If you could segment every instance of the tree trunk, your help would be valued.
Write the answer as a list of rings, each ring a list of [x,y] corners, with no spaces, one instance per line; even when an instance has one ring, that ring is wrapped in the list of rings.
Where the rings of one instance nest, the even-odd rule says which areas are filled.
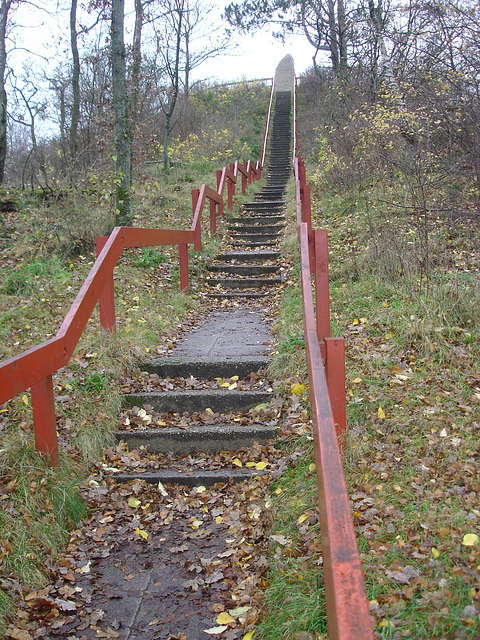
[[[78,146],[77,139],[79,119],[80,109],[80,65],[77,36],[76,23],[77,0],[71,0],[70,23],[70,27],[71,47],[73,63],[72,78],[72,94],[73,98],[72,107],[70,132],[69,141],[69,149],[72,162],[76,155]]]
[[[184,7],[183,0],[179,0],[175,5],[175,13],[173,17],[174,23],[176,20],[175,29],[176,43],[175,56],[175,60],[173,68],[170,67],[169,72],[171,83],[170,94],[167,105],[163,110],[165,115],[165,131],[164,136],[163,165],[165,170],[169,170],[170,166],[168,147],[172,128],[171,122],[178,96],[180,79],[180,59],[182,39],[184,34],[183,29]]]
[[[132,225],[131,202],[131,134],[129,124],[127,93],[125,49],[124,40],[124,0],[112,0],[111,45],[112,75],[112,88],[115,119],[115,169],[116,225],[127,226]]]
[[[143,0],[135,0],[135,22],[133,39],[132,54],[133,61],[132,64],[132,81],[130,105],[130,114],[132,139],[135,134],[138,115],[138,98],[140,85],[141,63],[141,41],[143,22]]]
[[[7,97],[5,88],[6,52],[6,30],[9,10],[13,0],[2,0],[0,6],[0,184],[3,184],[5,175],[5,167],[7,151]]]

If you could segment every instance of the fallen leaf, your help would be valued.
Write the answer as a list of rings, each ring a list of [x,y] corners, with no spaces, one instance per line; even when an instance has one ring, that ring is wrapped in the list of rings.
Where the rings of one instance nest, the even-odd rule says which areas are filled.
[[[228,629],[228,625],[221,625],[223,626],[219,626],[208,629],[203,630],[205,634],[214,635],[218,635],[224,632],[224,631]]]
[[[149,534],[144,530],[138,528],[140,527],[135,527],[135,533],[141,537],[145,540],[147,540],[149,536]]]
[[[478,536],[479,535],[470,533],[471,534],[465,534],[462,543],[465,546],[474,546],[478,541]]]
[[[384,419],[385,417],[385,413],[381,406],[380,408],[379,406],[378,411],[378,416],[380,419]]]
[[[227,625],[235,622],[234,618],[227,612],[224,611],[219,614],[215,622],[219,625]]]
[[[298,519],[298,523],[301,524],[306,521],[309,517],[309,514],[307,513],[303,513]]]
[[[232,460],[232,464],[236,465],[234,466],[242,467],[243,465],[241,461],[237,458],[235,458]]]
[[[304,384],[298,383],[297,383],[291,388],[290,393],[296,395],[300,395],[305,391],[306,387]]]
[[[141,501],[139,499],[132,497],[130,497],[127,504],[128,504],[129,507],[133,508],[137,508],[141,505]]]

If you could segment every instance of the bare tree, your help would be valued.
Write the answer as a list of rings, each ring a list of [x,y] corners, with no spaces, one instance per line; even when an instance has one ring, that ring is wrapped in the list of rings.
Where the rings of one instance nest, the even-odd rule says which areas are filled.
[[[116,221],[117,225],[131,225],[132,221],[131,206],[131,135],[128,106],[127,91],[124,34],[124,0],[112,0],[111,29],[112,92],[115,121],[115,173]]]
[[[8,20],[8,14],[12,4],[12,0],[1,0],[0,9],[0,184],[3,184],[5,173],[5,166],[7,151],[7,95],[5,85],[5,78],[7,57],[6,48],[6,35]]]

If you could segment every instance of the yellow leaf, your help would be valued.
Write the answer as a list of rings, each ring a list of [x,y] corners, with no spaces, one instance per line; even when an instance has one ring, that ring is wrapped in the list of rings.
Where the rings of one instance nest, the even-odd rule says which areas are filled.
[[[223,522],[223,518],[222,516],[218,516],[215,518],[215,522],[218,524],[222,523]]]
[[[168,424],[165,422],[160,420],[161,421],[159,421],[156,423],[160,426],[165,426]]]
[[[235,382],[239,380],[239,376],[237,375],[233,376],[229,379],[234,382]]]
[[[137,508],[141,505],[141,501],[139,499],[132,497],[128,499],[128,506],[132,508]]]
[[[398,491],[402,491],[402,487],[399,484],[395,484],[394,487],[395,490]]]
[[[392,333],[388,333],[385,335],[385,339],[387,339],[387,340],[392,338],[393,336],[393,334]]]
[[[385,417],[385,413],[381,406],[380,408],[379,406],[378,411],[378,416],[380,419],[384,419]]]
[[[218,377],[216,378],[215,379],[219,386],[222,385],[223,381],[223,378]]]
[[[147,540],[149,535],[145,530],[142,530],[138,528],[140,527],[135,527],[135,533],[141,537],[145,540]]]
[[[298,523],[301,524],[306,521],[309,517],[309,514],[307,513],[303,513],[298,519]]]
[[[470,533],[471,534],[465,534],[462,543],[465,546],[474,546],[478,541],[478,536],[479,535]]]
[[[219,614],[215,622],[219,625],[227,625],[235,622],[234,618],[232,618],[228,612],[224,611]]]
[[[269,464],[263,461],[262,461],[257,463],[256,463],[255,467],[256,465],[257,470],[261,470],[265,469],[268,465]]]
[[[243,466],[241,461],[237,458],[235,458],[232,460],[232,464],[234,464],[236,466],[241,467]]]
[[[280,495],[282,493],[282,489],[283,488],[279,487],[275,490],[275,494],[278,495]]]
[[[431,550],[432,552],[432,556],[433,554],[434,558],[438,558],[440,554],[440,552],[434,547],[433,546]]]
[[[22,402],[26,405],[30,404],[29,403],[28,397],[25,393],[22,397]]]
[[[194,530],[195,529],[199,528],[203,523],[202,521],[196,518],[192,521],[191,526]]]
[[[256,466],[256,463],[251,461],[250,461],[245,464],[246,467],[252,467]]]
[[[358,325],[359,323],[358,319],[354,319],[352,322],[352,325]]]
[[[254,631],[249,631],[244,635],[242,640],[253,640],[254,635]]]
[[[219,385],[221,386],[219,387],[224,388],[229,388],[231,386],[229,382],[226,382]]]
[[[309,466],[309,470],[310,472],[314,472],[316,470],[316,466],[315,463],[311,463]]]
[[[363,324],[367,323],[367,319],[363,317],[361,318],[360,319],[360,323]]]
[[[209,415],[214,415],[214,411],[210,408],[209,407],[205,409],[205,413],[207,413]]]
[[[304,384],[298,383],[293,386],[290,391],[291,394],[300,395],[305,391],[306,387]]]
[[[362,378],[358,377],[354,379],[353,382],[353,383],[357,384],[361,382],[362,380]]]

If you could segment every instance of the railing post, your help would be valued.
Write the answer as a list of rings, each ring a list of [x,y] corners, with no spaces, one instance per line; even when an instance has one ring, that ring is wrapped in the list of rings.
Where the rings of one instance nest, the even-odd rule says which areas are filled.
[[[114,288],[113,269],[112,272],[108,278],[99,299],[100,317],[101,328],[105,331],[112,333],[116,333],[116,324],[115,303]],[[96,237],[96,247],[97,257],[101,252],[109,237],[107,236]]]
[[[316,315],[317,336],[320,342],[331,335],[330,324],[329,278],[328,255],[328,233],[326,229],[313,231],[314,243],[315,265],[314,276],[315,274],[315,293]]]
[[[345,346],[343,338],[339,338],[325,337],[325,371],[329,395],[336,432],[340,450],[344,453],[346,446],[346,409],[345,386]]]
[[[241,173],[242,187],[242,195],[246,196],[246,188],[248,180],[248,176]],[[243,168],[246,172],[247,169],[246,168],[247,163],[245,162],[244,161]]]
[[[235,185],[233,181],[228,177],[227,178],[227,203],[228,209],[230,212],[233,208],[233,198],[235,187]]]
[[[302,221],[307,223],[308,229],[309,258],[311,272],[315,271],[314,270],[314,242],[312,232],[311,205],[311,201],[310,186],[305,184],[301,190]]]
[[[59,462],[58,441],[57,436],[52,374],[31,386],[31,394],[33,413],[35,437],[35,445],[37,450],[48,457],[51,465],[58,466]]]
[[[213,237],[216,233],[216,203],[214,200],[210,199],[209,205],[210,217],[210,232]]]
[[[189,281],[188,258],[188,244],[178,244],[179,250],[180,272],[180,288],[183,292],[188,293],[189,291]]]
[[[220,170],[216,170],[217,188],[217,193],[220,186],[221,179],[222,175],[222,170],[218,169]]]

